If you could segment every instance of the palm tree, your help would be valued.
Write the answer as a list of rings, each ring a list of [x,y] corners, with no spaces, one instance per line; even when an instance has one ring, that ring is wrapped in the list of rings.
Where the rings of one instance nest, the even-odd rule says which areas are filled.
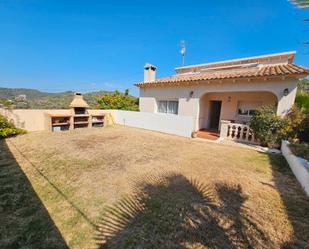
[[[309,8],[309,0],[289,0],[291,3],[295,5],[299,8]],[[305,45],[309,45],[309,42],[305,41],[307,42],[304,42]],[[309,19],[305,19],[304,22],[309,22]]]
[[[309,0],[291,0],[289,1],[301,8],[309,8]]]

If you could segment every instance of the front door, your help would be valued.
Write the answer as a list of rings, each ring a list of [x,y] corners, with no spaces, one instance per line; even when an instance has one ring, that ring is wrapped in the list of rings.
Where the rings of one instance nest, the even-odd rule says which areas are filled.
[[[218,130],[219,128],[220,119],[220,115],[221,109],[222,101],[210,101],[210,113],[209,117],[210,119],[210,123],[209,128],[214,130]]]

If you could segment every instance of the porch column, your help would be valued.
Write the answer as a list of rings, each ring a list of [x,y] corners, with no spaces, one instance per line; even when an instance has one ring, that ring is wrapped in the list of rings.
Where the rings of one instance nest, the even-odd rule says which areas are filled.
[[[223,139],[227,137],[228,128],[228,124],[232,123],[230,122],[232,121],[225,120],[221,120],[221,125],[220,134],[220,138]]]
[[[286,88],[290,91],[287,96],[280,95],[280,93],[277,94],[278,99],[277,114],[277,115],[282,117],[286,115],[289,112],[293,105],[294,104],[297,90],[297,88],[292,89]]]

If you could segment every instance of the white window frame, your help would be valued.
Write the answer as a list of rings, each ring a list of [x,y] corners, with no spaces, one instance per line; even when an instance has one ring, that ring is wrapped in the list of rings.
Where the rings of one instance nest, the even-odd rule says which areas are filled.
[[[250,114],[250,111],[254,111],[260,106],[262,106],[262,102],[250,101],[238,101],[237,108],[237,116],[242,117],[246,117],[250,118],[254,115]],[[246,113],[248,114],[239,114],[240,107],[241,105],[246,106],[246,105],[249,106],[242,109],[248,112]]]
[[[157,108],[156,108],[157,110],[155,111],[159,114],[172,115],[178,115],[179,111],[179,100],[177,99],[157,99]],[[168,110],[168,102],[177,102],[177,113],[169,113]],[[160,101],[165,101],[167,104],[166,108],[166,112],[160,112],[159,109],[159,102],[162,102]]]

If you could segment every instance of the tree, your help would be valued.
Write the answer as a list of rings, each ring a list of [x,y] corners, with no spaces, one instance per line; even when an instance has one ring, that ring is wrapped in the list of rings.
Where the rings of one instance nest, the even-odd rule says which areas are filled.
[[[298,89],[301,90],[308,91],[309,93],[309,80],[305,78],[304,79],[300,79],[298,82]]]
[[[301,8],[309,8],[309,0],[291,0],[289,1]]]
[[[129,95],[129,90],[127,89],[124,94],[119,92],[120,91],[116,91],[111,94],[106,94],[97,99],[98,105],[99,108],[106,109],[115,109],[122,110],[137,111],[139,110],[138,103],[138,98]]]
[[[307,79],[300,79],[298,83],[298,88],[296,96],[296,101],[295,99],[296,105],[300,108],[302,108],[304,112],[308,115],[309,115],[309,80]]]
[[[290,2],[294,4],[300,8],[309,8],[309,0],[289,0]],[[309,45],[309,42],[307,41],[304,42],[305,45]],[[309,19],[305,19],[304,22],[309,22]]]

